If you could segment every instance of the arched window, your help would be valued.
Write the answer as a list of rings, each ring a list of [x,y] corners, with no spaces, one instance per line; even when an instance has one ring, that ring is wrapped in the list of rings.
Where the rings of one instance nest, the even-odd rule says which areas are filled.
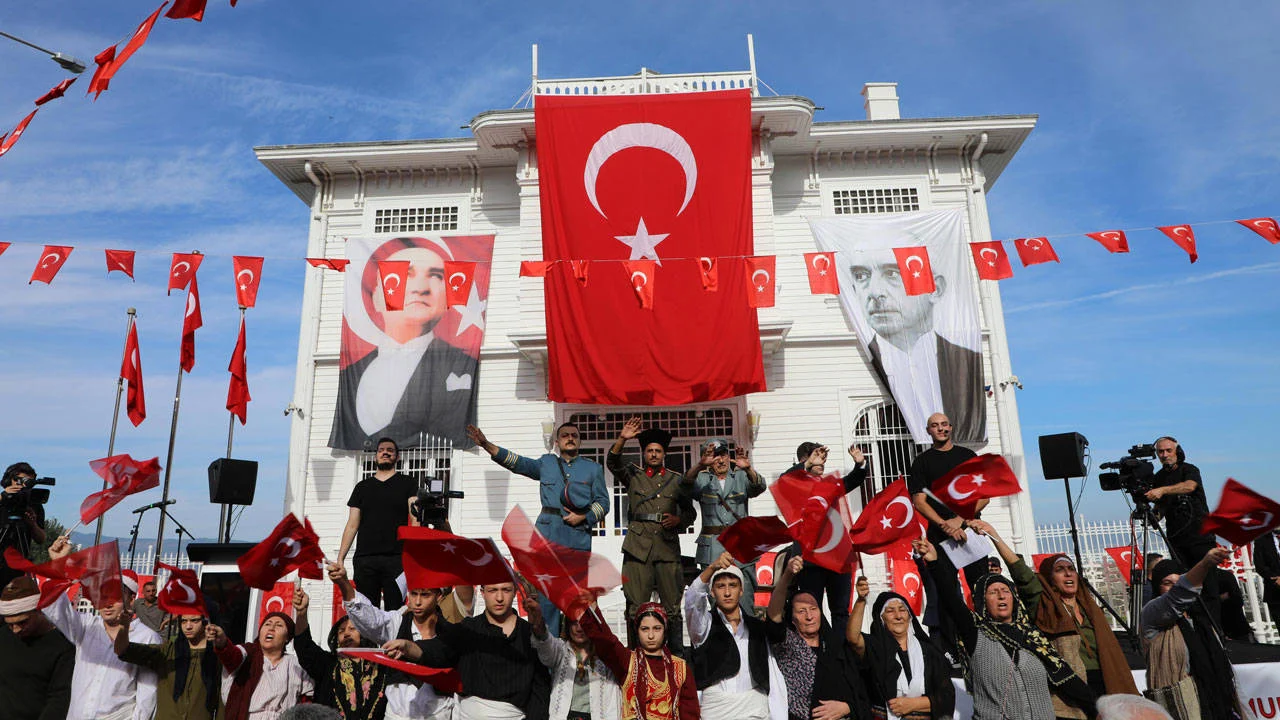
[[[901,413],[892,401],[885,400],[865,406],[855,418],[853,435],[855,441],[866,456],[870,464],[869,477],[861,488],[864,505],[877,493],[900,476],[905,476],[919,451]]]

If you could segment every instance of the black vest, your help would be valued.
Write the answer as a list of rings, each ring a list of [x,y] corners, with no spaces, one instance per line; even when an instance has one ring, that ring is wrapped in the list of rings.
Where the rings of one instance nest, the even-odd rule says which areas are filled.
[[[705,642],[693,650],[693,669],[697,688],[700,692],[719,682],[732,678],[738,674],[741,661],[735,640],[728,624],[714,606],[711,610],[711,626]],[[769,693],[768,649],[764,621],[744,613],[741,617],[748,633],[748,664],[753,686],[766,694]]]

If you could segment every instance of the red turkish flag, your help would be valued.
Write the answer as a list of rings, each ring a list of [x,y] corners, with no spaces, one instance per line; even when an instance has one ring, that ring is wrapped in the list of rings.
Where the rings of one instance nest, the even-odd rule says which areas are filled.
[[[258,614],[259,623],[268,614],[274,612],[282,612],[292,618],[296,617],[293,603],[295,588],[295,583],[288,581],[283,582],[277,581],[270,590],[265,590],[261,593]]]
[[[336,624],[341,618],[347,614],[344,604],[344,600],[341,589],[335,583],[332,587],[331,618],[331,624]]]
[[[4,241],[0,243],[0,255],[3,255],[6,250],[11,246],[11,242]]]
[[[109,82],[116,53],[117,46],[113,45],[105,49],[96,55],[94,60],[97,65],[86,94],[93,93],[96,99],[102,92],[108,89]]]
[[[977,500],[1017,494],[1022,490],[1018,479],[1003,456],[988,453],[967,460],[933,483],[931,487],[932,494],[941,502],[959,515],[967,519],[973,519]]]
[[[1012,267],[1002,242],[997,241],[969,243],[978,276],[982,279],[999,281],[1013,277]]]
[[[331,269],[340,272],[344,272],[350,260],[339,258],[306,258],[307,262],[314,267]]]
[[[180,367],[189,374],[194,366],[195,360],[195,331],[202,326],[202,318],[197,281],[193,274],[190,282],[184,317],[180,350]]]
[[[242,316],[239,330],[238,337],[228,369],[230,374],[230,378],[226,402],[226,409],[233,415],[238,418],[243,427],[247,421],[247,405],[252,400],[247,382],[246,333],[244,318]]]
[[[1280,243],[1280,227],[1274,218],[1263,217],[1249,219],[1237,220],[1237,223],[1255,232],[1272,244],[1276,244]]]
[[[623,261],[622,265],[641,308],[652,309],[654,301],[654,283],[657,264],[651,260],[635,260],[633,261]]]
[[[906,480],[901,477],[886,487],[868,502],[849,531],[850,539],[860,553],[872,555],[884,553],[892,547],[922,536],[921,523],[923,519],[916,511],[906,487]]]
[[[581,286],[585,287],[588,281],[590,265],[590,260],[570,260],[572,273],[575,279]]]
[[[95,520],[126,497],[159,486],[161,468],[157,457],[143,461],[137,461],[126,453],[89,461],[90,468],[105,481],[106,489],[88,495],[81,504],[80,515],[81,522],[86,524]]]
[[[386,310],[391,311],[402,311],[404,306],[404,286],[411,264],[409,260],[378,260],[377,265],[380,284]]]
[[[460,585],[480,585],[513,581],[510,570],[494,542],[488,539],[473,539],[426,527],[403,527],[399,528],[399,538],[404,541],[402,559],[408,589],[439,588]]]
[[[931,294],[936,291],[936,286],[927,249],[924,245],[915,247],[893,248],[905,290],[907,295],[916,295]]]
[[[99,66],[92,79],[88,92],[95,93],[95,98],[108,88],[110,81],[118,71],[142,46],[147,40],[152,29],[160,14],[168,4],[167,0],[140,24],[124,47],[117,54],[115,46],[103,51],[95,59]]]
[[[203,255],[197,252],[192,253],[176,253],[172,255],[167,295],[174,290],[185,290],[190,282],[194,277],[203,259]]]
[[[752,145],[751,98],[748,90],[645,95],[579,96],[539,96],[534,104],[545,260],[654,260],[664,265],[664,294],[651,309],[641,308],[621,283],[605,282],[579,286],[566,273],[551,273],[546,286],[549,368],[548,396],[554,402],[677,405],[699,400],[717,400],[765,389],[757,319],[742,299],[748,286],[738,258],[753,255],[751,172]],[[723,275],[723,293],[698,292],[698,267],[681,259],[708,256],[736,265]],[[674,356],[663,351],[672,337],[695,337],[708,327],[717,327],[718,343],[697,343]]]
[[[1139,571],[1144,570],[1144,559],[1140,553],[1136,556],[1133,555],[1131,546],[1125,546],[1105,548],[1106,553],[1110,556],[1115,563],[1126,584],[1132,584],[1131,573],[1131,559],[1136,562],[1136,567]]]
[[[776,271],[776,256],[753,256],[745,258],[745,271],[744,275],[747,282],[747,291],[748,307],[753,308],[773,307],[775,305]]]
[[[434,668],[418,663],[393,659],[386,655],[378,648],[339,648],[338,653],[369,661],[404,673],[410,676],[421,680],[430,685],[442,694],[455,694],[462,693],[463,687],[457,670],[452,668]]]
[[[839,295],[838,279],[834,268],[835,252],[814,252],[804,254],[811,294],[822,294]]]
[[[235,288],[238,305],[247,308],[251,308],[255,306],[260,281],[263,258],[251,256],[233,256],[233,267],[235,274]]]
[[[704,291],[709,292],[718,292],[718,263],[716,258],[708,257],[704,257],[698,258],[699,269]]]
[[[1111,230],[1085,234],[1095,240],[1101,244],[1111,253],[1126,253],[1130,252],[1125,232],[1120,230]]]
[[[1046,237],[1018,239],[1014,241],[1015,248],[1024,267],[1047,262],[1060,262],[1055,250]]]
[[[752,562],[768,551],[780,545],[790,543],[792,539],[786,524],[776,516],[747,516],[739,519],[719,534],[716,538],[735,559],[744,564]]]
[[[1061,553],[1038,553],[1032,555],[1032,561],[1031,566],[1033,570],[1037,569],[1042,561],[1047,558],[1063,554]]]
[[[134,279],[134,269],[135,251],[129,250],[115,250],[107,249],[105,252],[105,260],[108,274],[114,271],[118,271],[122,272],[132,279]]]
[[[961,588],[964,601],[967,607],[972,610],[974,606],[971,588],[963,568],[958,569],[958,576],[959,584]]]
[[[1280,525],[1280,503],[1258,493],[1229,477],[1224,486],[1217,508],[1204,519],[1201,529],[1202,534],[1214,534],[1236,545],[1246,545]]]
[[[198,577],[192,569],[183,569],[157,562],[156,566],[157,570],[167,570],[170,574],[167,581],[157,594],[157,603],[161,609],[176,616],[189,615],[209,616]]]
[[[25,116],[8,136],[0,136],[0,157],[6,154],[12,148],[25,132],[28,125],[35,115],[38,110],[34,110],[26,116]]]
[[[842,481],[838,475],[830,475],[824,478],[816,479],[801,470],[796,470],[783,475],[770,489],[780,513],[790,529],[792,537],[801,545],[804,559],[839,573],[849,572],[856,561],[856,550],[847,532],[850,516]]]
[[[913,613],[919,617],[922,611],[925,593],[917,564],[914,559],[911,541],[906,540],[887,549],[886,554],[892,579],[892,591],[907,599]]]
[[[545,278],[552,263],[544,261],[521,261],[519,273],[520,277],[540,277]]]
[[[73,584],[79,582],[84,596],[92,601],[94,607],[101,608],[122,600],[122,587],[118,543],[113,541],[74,552],[65,557],[37,565],[26,559],[13,546],[4,551],[4,558],[11,569],[52,580],[41,585],[41,598],[39,607],[44,607],[53,602]]]
[[[444,260],[443,265],[445,284],[446,307],[452,307],[456,305],[466,305],[469,299],[474,282],[476,263],[472,261],[464,261]]]
[[[1156,228],[1172,240],[1181,248],[1188,253],[1191,263],[1195,263],[1198,259],[1194,233],[1190,225],[1178,225],[1174,226],[1161,226]]]
[[[135,321],[130,323],[130,328],[127,336],[120,374],[121,379],[128,385],[127,400],[126,406],[129,419],[136,427],[146,418],[145,396],[140,356],[140,350]]]
[[[33,271],[28,284],[38,281],[50,284],[65,262],[67,258],[74,248],[70,246],[59,246],[47,245],[43,247],[41,259]]]
[[[66,91],[78,78],[72,77],[63,80],[35,101],[35,105],[40,106],[54,99],[63,97]]]
[[[583,608],[580,597],[584,590],[597,597],[622,584],[622,577],[616,568],[602,555],[562,546],[545,539],[535,528],[518,505],[510,511],[503,524],[501,535],[511,553],[516,569],[571,620],[579,617]]]
[[[203,15],[207,4],[207,0],[174,0],[174,4],[164,16],[171,19],[182,19],[189,18],[198,22],[202,21]]]
[[[308,520],[300,521],[291,512],[276,527],[270,535],[240,557],[237,563],[243,578],[248,586],[264,590],[272,590],[276,581],[296,569],[303,578],[321,579],[324,554],[319,545],[319,539]]]

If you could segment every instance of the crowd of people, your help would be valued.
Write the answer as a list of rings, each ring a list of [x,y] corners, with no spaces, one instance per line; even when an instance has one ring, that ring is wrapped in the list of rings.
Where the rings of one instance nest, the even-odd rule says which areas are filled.
[[[124,576],[122,597],[90,614],[77,612],[64,595],[45,605],[33,578],[18,575],[0,593],[0,706],[6,719],[265,720],[296,718],[475,720],[691,720],[943,720],[956,712],[958,684],[967,691],[976,720],[1122,719],[1232,720],[1248,718],[1204,588],[1226,551],[1215,544],[1185,565],[1171,558],[1148,568],[1151,591],[1140,622],[1147,656],[1147,701],[1141,695],[1117,638],[1070,557],[1051,554],[1032,567],[981,517],[962,519],[931,496],[926,489],[974,453],[951,443],[949,419],[938,413],[927,420],[933,444],[914,461],[907,486],[929,529],[911,545],[927,594],[926,613],[918,617],[910,599],[894,592],[872,593],[869,580],[809,563],[797,545],[777,554],[773,586],[766,607],[754,605],[754,566],[728,554],[716,537],[747,513],[747,501],[765,490],[765,481],[746,455],[721,437],[705,441],[698,464],[683,474],[666,468],[671,434],[630,419],[609,451],[606,466],[631,495],[628,534],[623,549],[626,637],[615,634],[589,591],[565,612],[519,579],[480,586],[437,587],[413,570],[405,574],[392,528],[406,524],[416,487],[402,481],[394,440],[379,441],[376,474],[356,487],[340,553],[326,568],[342,607],[322,647],[310,634],[308,593],[295,590],[292,612],[266,613],[251,642],[237,643],[204,615],[167,616],[156,606],[155,585]],[[581,456],[578,429],[567,423],[556,430],[556,452],[529,459],[493,443],[475,426],[469,437],[497,463],[541,483],[538,530],[552,542],[590,550],[591,530],[609,511],[603,467]],[[857,446],[848,449],[854,468],[842,477],[826,474],[828,447],[807,442],[799,447],[794,471],[853,490],[869,476],[868,460]],[[1000,557],[965,563],[963,575],[940,545],[970,533],[987,537]],[[696,577],[684,581],[677,535],[695,522],[701,508]],[[54,560],[72,552],[65,536],[48,549]],[[393,667],[351,650],[362,649],[408,664]],[[624,462],[626,445],[638,439],[640,463]],[[342,562],[355,542],[354,583]],[[1277,535],[1261,538],[1277,550]]]

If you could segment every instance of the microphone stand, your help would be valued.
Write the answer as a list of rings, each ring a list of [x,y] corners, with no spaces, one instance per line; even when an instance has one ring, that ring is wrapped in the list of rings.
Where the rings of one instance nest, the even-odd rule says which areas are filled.
[[[162,506],[161,510],[163,514],[173,521],[176,528],[177,542],[178,542],[174,565],[177,566],[180,561],[181,548],[182,544],[182,537],[184,534],[190,539],[194,540],[194,536],[183,526],[177,520],[173,515],[169,513],[167,506]],[[156,560],[159,561],[160,555],[158,550]]]
[[[133,570],[136,547],[140,524],[145,510],[139,513],[131,532],[131,539],[128,550],[129,556],[129,569]]]

